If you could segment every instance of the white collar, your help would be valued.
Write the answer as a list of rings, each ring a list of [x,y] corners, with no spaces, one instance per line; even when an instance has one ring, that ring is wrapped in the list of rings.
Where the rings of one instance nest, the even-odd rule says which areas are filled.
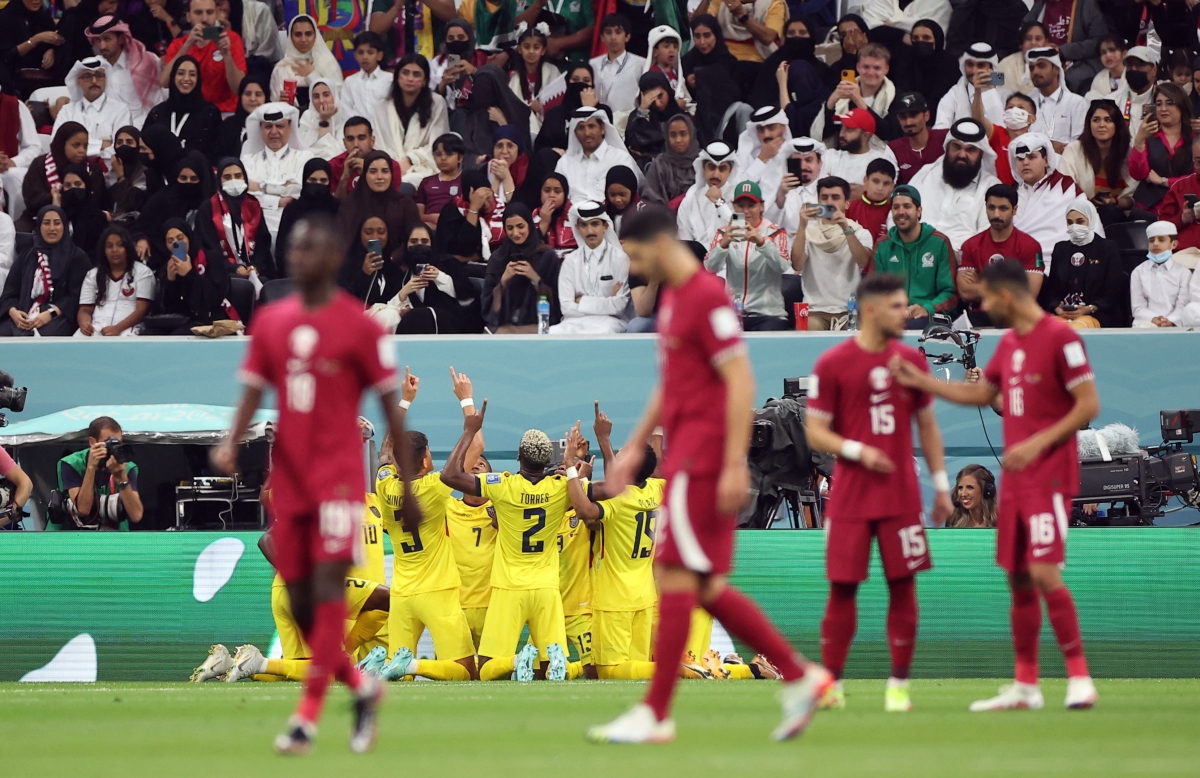
[[[604,139],[591,155],[588,154],[580,148],[581,158],[585,162],[593,159],[602,160],[605,155],[605,150],[610,147]]]
[[[360,71],[361,75],[364,80],[375,80],[380,77],[382,69],[381,67],[376,67],[376,69],[369,73],[365,71]]]
[[[107,92],[103,92],[95,101],[89,101],[85,98],[81,98],[82,110],[86,112],[94,112],[99,113],[104,110],[107,100]]]
[[[109,68],[119,69],[124,70],[128,70],[128,52],[122,47],[122,51],[115,63],[109,63],[105,60]]]
[[[263,151],[263,159],[266,160],[271,159],[282,160],[290,153],[291,149],[290,145],[286,145],[278,151],[273,151],[267,147],[264,146]]]
[[[1048,96],[1042,95],[1039,90],[1038,95],[1039,103],[1049,102],[1058,103],[1063,99],[1065,90],[1060,77],[1060,87]]]
[[[606,258],[609,247],[609,242],[602,238],[600,246],[595,249],[591,249],[584,244],[580,244],[580,248],[584,250],[582,256],[585,263],[596,261],[598,263],[602,261]]]

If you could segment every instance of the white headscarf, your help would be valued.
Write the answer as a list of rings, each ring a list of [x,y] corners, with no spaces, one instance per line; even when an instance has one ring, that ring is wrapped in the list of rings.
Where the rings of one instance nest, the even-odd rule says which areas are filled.
[[[338,155],[344,151],[342,136],[343,126],[348,117],[341,111],[337,85],[324,78],[320,78],[313,81],[310,88],[310,105],[300,118],[298,128],[293,131],[294,135],[298,133],[305,148],[311,148],[316,155],[328,159]],[[331,90],[337,111],[329,118],[330,126],[329,131],[323,138],[319,134],[320,115],[311,102],[311,94],[322,83]],[[325,152],[330,150],[325,146],[330,146],[333,153],[327,157]],[[321,148],[317,148],[313,145],[318,144]]]
[[[767,115],[767,111],[773,109],[773,105],[758,109],[754,112],[739,137],[737,152],[738,156],[747,159],[755,158],[761,149],[761,143],[758,137],[757,128],[761,126],[783,125],[785,129],[784,138],[786,147],[793,139],[786,113],[781,109],[775,109],[774,113]],[[765,117],[766,117],[755,121],[754,116]]]
[[[986,131],[981,123],[972,118],[964,118],[955,122],[945,136],[943,146],[945,150],[953,139],[965,145],[969,145],[980,149],[983,155],[982,160],[982,169],[994,174],[997,156],[987,139]],[[1025,135],[1020,138],[1029,137]]]
[[[1105,237],[1103,224],[1093,203],[1085,196],[1080,196],[1067,205],[1067,211],[1068,215],[1072,211],[1076,211],[1086,217],[1088,221],[1089,238],[1083,245],[1090,243],[1093,237],[1098,235],[1102,238]]]
[[[1034,132],[1028,132],[1011,140],[1008,150],[1010,168],[1016,177],[1016,149],[1022,146],[1030,150],[1041,149],[1047,160],[1048,165],[1046,175],[1048,176],[1057,170],[1058,156],[1049,138],[1045,134]],[[1017,176],[1018,185],[1022,183],[1021,179]]]
[[[999,58],[994,48],[989,43],[983,42],[971,43],[959,59],[960,72],[965,80],[966,76],[965,69],[965,62],[968,60],[979,62],[987,62],[991,64],[993,69],[999,68]]]
[[[577,245],[581,250],[587,247],[584,238],[577,226],[577,222],[581,220],[590,221],[599,219],[605,221],[608,225],[608,229],[605,233],[604,240],[620,251],[620,245],[616,228],[611,219],[601,204],[588,200],[574,203],[569,211],[568,221],[576,241]]]
[[[731,166],[730,174],[722,190],[722,196],[727,200],[731,199],[733,187],[737,184],[738,160],[735,151],[722,141],[713,141],[702,148],[694,161],[695,181],[691,188],[703,196],[709,186],[705,179],[703,167],[706,161],[718,164],[728,161]]]
[[[682,70],[682,56],[683,48],[681,36],[676,30],[668,25],[660,25],[650,30],[648,37],[648,55],[644,61],[642,73],[649,72],[654,65],[654,47],[664,39],[674,39],[679,46],[679,53],[677,57],[675,68],[677,80],[674,89],[676,98],[687,98],[686,84]]]
[[[309,14],[299,14],[290,21],[287,28],[286,49],[284,57],[276,65],[290,67],[302,62],[312,63],[314,70],[311,78],[326,78],[339,89],[343,82],[342,68],[323,39],[318,22]],[[305,54],[296,49],[291,39],[291,33],[296,21],[307,20],[312,24],[315,32],[315,42],[309,53]]]
[[[103,57],[93,56],[76,61],[68,73],[65,80],[65,86],[72,102],[78,102],[85,99],[84,94],[77,82],[78,76],[85,71],[95,71],[100,70],[104,71],[107,79],[107,62]]]
[[[297,108],[285,102],[270,102],[260,106],[247,117],[246,124],[246,131],[247,137],[242,148],[242,155],[254,154],[266,149],[265,144],[261,136],[260,125],[267,115],[281,114],[282,118],[291,122],[292,128],[287,146],[299,150],[306,150],[306,145],[300,138],[298,127],[299,112]]]
[[[605,141],[608,145],[619,149],[623,152],[629,152],[618,130],[609,122],[607,114],[603,109],[584,106],[573,112],[569,120],[568,131],[568,147],[564,157],[583,159],[583,149],[575,133],[576,127],[581,123],[594,118],[600,121],[605,127]],[[635,170],[640,182],[641,178],[640,170]]]

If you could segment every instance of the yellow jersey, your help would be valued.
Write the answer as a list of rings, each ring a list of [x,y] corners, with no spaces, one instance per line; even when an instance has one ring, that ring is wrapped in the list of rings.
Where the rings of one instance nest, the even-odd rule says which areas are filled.
[[[377,494],[367,493],[365,497],[365,507],[362,526],[363,548],[364,553],[361,564],[352,567],[347,577],[359,578],[382,584],[386,582],[384,566],[383,514]]]
[[[395,511],[400,507],[403,493],[403,484],[392,466],[380,468],[376,489],[384,505],[384,527],[392,538],[394,553],[392,591],[402,596],[459,588],[460,580],[447,530],[446,509],[453,490],[441,481],[439,473],[435,471],[412,481],[410,487],[422,513],[422,520],[414,532],[407,532],[396,518]]]
[[[452,498],[447,504],[446,511],[447,523],[455,560],[460,576],[460,599],[462,608],[487,608],[490,602],[491,592],[491,576],[495,551],[497,531],[492,525],[494,508],[489,504],[471,507],[461,500]]]
[[[592,606],[598,610],[613,611],[637,611],[654,605],[656,598],[653,569],[656,522],[665,487],[665,480],[650,478],[644,487],[630,485],[621,495],[599,502],[602,526],[596,537],[597,548],[594,565]]]
[[[587,526],[578,518],[574,510],[569,510],[565,515],[557,540],[559,555],[559,583],[565,616],[573,616],[591,614],[591,597],[592,593],[591,570],[591,533]]]
[[[557,475],[547,476],[534,483],[521,474],[504,472],[476,475],[481,495],[491,501],[495,510],[499,527],[491,580],[492,587],[512,590],[559,589],[557,536],[569,503],[566,478]]]

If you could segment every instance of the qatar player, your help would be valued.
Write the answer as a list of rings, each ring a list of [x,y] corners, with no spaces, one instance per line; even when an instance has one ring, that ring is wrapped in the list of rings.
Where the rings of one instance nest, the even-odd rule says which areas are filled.
[[[1073,709],[1092,708],[1098,697],[1087,668],[1074,601],[1061,576],[1068,523],[1067,507],[1078,490],[1079,472],[1075,434],[1097,416],[1100,406],[1094,378],[1082,341],[1072,328],[1043,312],[1032,295],[1024,266],[1006,259],[988,266],[982,273],[984,309],[999,326],[1010,326],[989,362],[981,383],[941,383],[906,361],[893,359],[889,366],[898,382],[961,404],[983,406],[1002,394],[1005,446],[997,523],[997,562],[1007,573],[1012,595],[1011,625],[1016,656],[1015,681],[992,698],[972,703],[971,712],[1042,707],[1044,703],[1038,684],[1038,645],[1042,619],[1039,596],[1045,600],[1049,618],[1066,663],[1068,683],[1065,705]]]
[[[891,359],[899,359],[927,373],[926,361],[918,351],[898,342],[906,330],[908,300],[902,276],[878,274],[861,281],[857,291],[862,326],[856,336],[825,352],[816,364],[809,390],[807,438],[811,448],[838,455],[826,517],[826,569],[831,591],[821,629],[822,662],[838,681],[822,701],[822,707],[841,708],[846,704],[840,680],[857,624],[856,591],[866,577],[873,536],[877,540],[889,591],[886,625],[891,656],[891,673],[885,690],[885,711],[904,713],[912,708],[907,684],[919,621],[914,575],[932,567],[922,520],[922,504],[915,470],[912,428],[914,420],[936,493],[932,516],[934,526],[942,526],[952,511],[942,440],[930,394],[896,385],[887,367]]]
[[[656,576],[660,597],[654,673],[644,701],[611,723],[588,730],[589,740],[613,743],[667,742],[674,738],[675,727],[669,711],[695,605],[700,604],[732,634],[778,667],[785,682],[780,696],[784,719],[772,734],[778,741],[795,737],[808,726],[820,698],[833,684],[829,672],[799,656],[753,602],[729,584],[736,512],[748,501],[749,475],[747,461],[754,402],[754,381],[739,322],[722,281],[702,268],[690,250],[675,238],[675,215],[661,206],[650,206],[625,219],[620,236],[633,272],[664,287],[658,317],[661,378],[637,426],[605,475],[610,493],[620,493],[637,473],[653,430],[661,424],[668,444],[664,465],[667,487],[658,533]]]
[[[393,439],[403,439],[404,425],[395,393],[397,382],[392,349],[382,330],[362,313],[361,303],[338,289],[335,282],[343,254],[341,240],[332,220],[313,216],[298,223],[289,249],[288,264],[299,293],[259,310],[250,331],[251,338],[239,377],[245,386],[229,435],[211,452],[213,467],[229,475],[237,469],[237,446],[268,387],[275,388],[279,410],[272,469],[275,563],[287,586],[293,615],[313,653],[304,693],[286,731],[276,738],[275,747],[280,753],[301,754],[309,752],[331,676],[347,684],[354,693],[354,721],[349,745],[354,752],[368,751],[374,742],[377,709],[384,687],[373,677],[359,674],[343,650],[346,575],[358,549],[365,483],[358,409],[363,391],[369,387],[379,394]],[[419,511],[408,492],[406,479],[404,514],[408,521],[419,520]],[[411,462],[399,462],[403,474],[412,474]]]

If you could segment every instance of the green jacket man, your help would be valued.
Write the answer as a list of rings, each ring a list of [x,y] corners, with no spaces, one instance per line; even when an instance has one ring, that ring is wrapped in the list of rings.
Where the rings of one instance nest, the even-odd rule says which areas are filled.
[[[958,305],[954,280],[955,255],[948,238],[930,225],[921,222],[921,195],[915,188],[909,185],[900,185],[895,188],[892,201],[892,216],[894,225],[875,249],[873,272],[903,276],[910,305],[910,328],[922,328],[931,314],[951,311]]]

